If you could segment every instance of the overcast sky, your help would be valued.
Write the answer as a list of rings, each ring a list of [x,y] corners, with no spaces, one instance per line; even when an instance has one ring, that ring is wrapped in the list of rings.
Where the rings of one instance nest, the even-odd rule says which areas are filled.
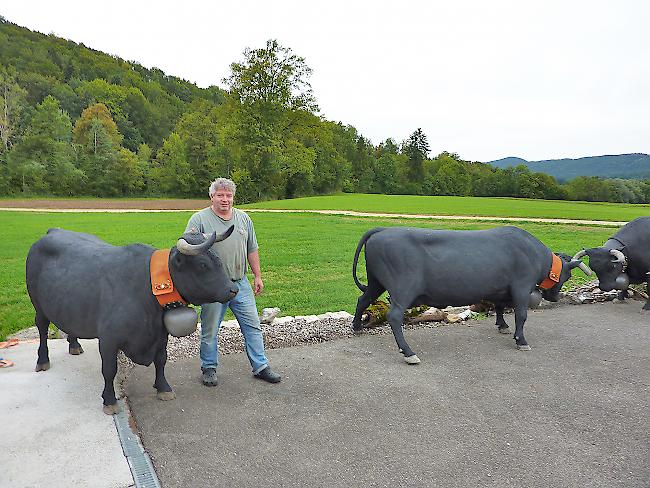
[[[33,30],[66,38],[193,82],[202,87],[223,84],[222,79],[228,75],[230,62],[242,60],[244,47],[261,48],[272,37],[302,57],[313,71],[311,83],[323,117],[355,126],[359,132],[376,144],[390,137],[400,142],[420,126],[427,135],[433,155],[444,150],[457,153],[466,160],[487,161],[513,155],[532,160],[650,151],[650,0],[586,1],[466,0],[394,1],[226,1],[72,1],[0,0],[0,14],[10,21]]]

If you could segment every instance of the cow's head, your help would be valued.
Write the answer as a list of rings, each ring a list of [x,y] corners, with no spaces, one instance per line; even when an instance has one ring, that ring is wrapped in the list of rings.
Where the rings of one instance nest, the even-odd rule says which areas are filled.
[[[629,279],[625,272],[626,258],[622,251],[601,247],[582,250],[575,256],[580,258],[586,255],[589,257],[589,265],[597,275],[599,282],[599,288],[604,291],[610,291],[614,289],[621,290],[625,290],[629,285]]]
[[[226,302],[235,296],[238,289],[227,274],[225,269],[219,257],[211,248],[214,243],[224,240],[232,234],[235,226],[231,226],[227,231],[219,235],[215,232],[207,237],[198,232],[187,232],[178,241],[176,247],[171,250],[169,262],[170,273],[175,286],[183,298],[192,304],[199,305],[205,303]]]
[[[559,299],[559,294],[564,283],[571,278],[571,273],[574,268],[579,267],[585,274],[590,275],[591,271],[586,265],[579,260],[563,253],[554,253],[562,260],[562,267],[559,280],[554,286],[548,289],[541,289],[542,296],[546,301],[557,302]]]

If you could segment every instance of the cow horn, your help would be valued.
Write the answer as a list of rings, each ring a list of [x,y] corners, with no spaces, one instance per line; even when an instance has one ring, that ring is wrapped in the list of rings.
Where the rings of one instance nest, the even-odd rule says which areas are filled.
[[[572,258],[575,260],[579,260],[584,257],[587,253],[585,249],[584,249],[580,251]]]
[[[578,266],[580,270],[584,272],[587,276],[592,276],[593,272],[584,262],[580,261],[584,256],[588,254],[587,253],[584,249],[575,254],[575,255],[572,259],[575,261],[579,261],[581,262]]]
[[[615,249],[610,249],[610,254],[617,258],[616,262],[621,263],[625,263],[626,259],[625,255],[620,251]]]
[[[584,272],[587,276],[591,276],[593,273],[593,272],[585,263],[581,262],[580,263],[578,266],[579,269]]]
[[[216,238],[215,242],[219,242],[222,241],[231,235],[234,230],[234,225],[231,225],[226,231],[221,234],[219,234]]]
[[[193,256],[206,251],[216,242],[218,238],[216,232],[213,232],[208,239],[204,242],[200,244],[190,244],[183,238],[178,239],[176,247],[183,254]]]

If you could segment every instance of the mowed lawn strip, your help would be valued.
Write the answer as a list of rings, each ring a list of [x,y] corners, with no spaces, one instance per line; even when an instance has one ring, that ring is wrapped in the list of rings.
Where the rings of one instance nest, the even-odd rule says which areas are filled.
[[[335,195],[310,197],[254,203],[242,206],[242,208],[307,210],[348,210],[360,212],[407,214],[515,217],[550,218],[615,221],[619,222],[628,221],[640,216],[650,215],[650,205],[642,204],[627,204],[596,202],[584,202],[541,200],[508,198],[433,196],[358,194],[339,194]]]
[[[259,309],[273,306],[282,308],[282,315],[303,315],[342,310],[353,312],[360,293],[354,284],[351,275],[351,263],[358,241],[365,231],[376,226],[406,226],[445,229],[485,229],[499,226],[496,222],[441,221],[335,216],[312,214],[253,214],[260,250],[265,290],[257,301]],[[159,248],[171,248],[184,229],[191,212],[106,214],[98,213],[40,213],[0,212],[0,216],[6,244],[0,249],[0,340],[4,340],[8,334],[33,325],[33,310],[25,288],[25,259],[31,244],[45,234],[48,228],[55,227],[91,233],[114,245],[142,243]],[[583,247],[592,247],[602,244],[617,228],[582,225],[540,224],[519,224],[555,250],[573,254]],[[358,274],[365,283],[364,261],[361,257]],[[573,284],[584,281],[584,275],[576,271]]]

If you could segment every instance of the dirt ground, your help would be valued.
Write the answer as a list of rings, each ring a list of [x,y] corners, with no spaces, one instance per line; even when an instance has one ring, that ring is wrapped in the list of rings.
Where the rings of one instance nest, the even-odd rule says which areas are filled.
[[[79,199],[30,199],[0,200],[0,207],[7,208],[32,208],[55,209],[131,209],[154,210],[197,210],[206,207],[210,203],[207,197],[203,199],[135,199],[131,200],[101,199],[91,199],[87,200]]]

